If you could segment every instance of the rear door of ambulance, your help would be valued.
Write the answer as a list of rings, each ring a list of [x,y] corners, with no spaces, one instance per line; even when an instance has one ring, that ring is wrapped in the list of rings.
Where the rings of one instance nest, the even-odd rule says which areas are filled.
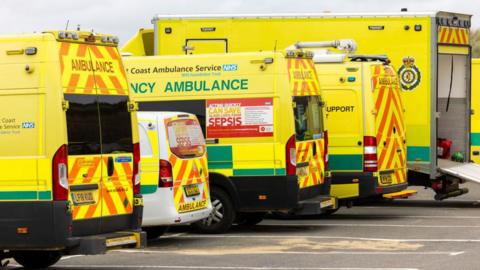
[[[390,66],[382,64],[370,65],[370,71],[372,76],[370,80],[373,88],[374,106],[376,115],[375,126],[377,146],[378,170],[380,174],[378,181],[379,187],[404,183],[406,180],[406,145],[405,136],[404,107],[400,95],[400,89],[398,77],[394,69]]]
[[[60,52],[62,79],[66,101],[68,101],[67,118],[67,125],[69,148],[69,180],[71,194],[70,198],[73,204],[74,235],[85,235],[122,230],[130,227],[133,208],[132,172],[133,160],[133,146],[131,120],[131,115],[127,107],[128,99],[127,85],[122,63],[116,47],[90,43],[73,43],[60,41]]]
[[[296,141],[296,161],[297,173],[301,196],[309,196],[299,199],[303,200],[320,194],[314,191],[315,187],[324,183],[325,177],[325,170],[324,155],[325,151],[324,137],[323,109],[318,79],[312,59],[288,58],[287,62],[290,84],[293,100],[293,109],[295,121]]]
[[[165,126],[166,144],[167,159],[170,164],[173,175],[173,198],[176,211],[180,214],[204,209],[208,207],[208,198],[209,194],[208,187],[208,172],[206,152],[206,146],[201,127],[197,120],[193,115],[185,114],[179,114],[179,115],[166,118],[158,118],[164,123],[157,123],[160,125]]]

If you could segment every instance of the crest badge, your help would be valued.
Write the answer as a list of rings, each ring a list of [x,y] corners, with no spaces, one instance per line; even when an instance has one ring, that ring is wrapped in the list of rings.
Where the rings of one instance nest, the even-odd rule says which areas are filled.
[[[398,71],[398,73],[402,90],[407,91],[413,91],[420,84],[421,80],[421,73],[419,69],[415,64],[415,59],[416,58],[408,56],[410,57],[404,57],[403,60],[403,64]]]

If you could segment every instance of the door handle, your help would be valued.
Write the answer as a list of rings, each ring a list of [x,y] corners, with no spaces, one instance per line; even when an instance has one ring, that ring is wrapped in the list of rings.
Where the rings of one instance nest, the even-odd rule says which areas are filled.
[[[114,162],[113,157],[108,157],[107,171],[108,175],[108,176],[112,176],[114,172]]]
[[[313,146],[312,147],[312,154],[314,158],[317,154],[317,144],[314,142],[312,142]]]

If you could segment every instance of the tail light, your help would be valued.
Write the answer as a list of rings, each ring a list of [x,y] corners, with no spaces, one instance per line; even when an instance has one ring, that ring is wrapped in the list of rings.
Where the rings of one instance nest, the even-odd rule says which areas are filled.
[[[56,152],[53,158],[52,165],[52,180],[53,200],[57,201],[68,200],[68,186],[69,188],[68,181],[68,149],[67,145],[62,145]]]
[[[374,172],[378,170],[377,151],[377,142],[375,137],[371,136],[365,136],[364,139],[364,172]]]
[[[139,143],[135,143],[134,145],[133,143],[133,171],[132,180],[133,190],[134,194],[140,194],[140,188],[141,184],[139,171],[140,155],[140,147]]]
[[[173,179],[172,168],[171,163],[163,159],[159,161],[159,179],[158,186],[161,187],[172,187],[173,185]]]
[[[296,175],[296,152],[295,135],[292,135],[287,142],[286,147],[286,171],[287,175]]]
[[[328,162],[329,158],[328,151],[328,131],[324,131],[324,158],[325,170],[328,170]]]

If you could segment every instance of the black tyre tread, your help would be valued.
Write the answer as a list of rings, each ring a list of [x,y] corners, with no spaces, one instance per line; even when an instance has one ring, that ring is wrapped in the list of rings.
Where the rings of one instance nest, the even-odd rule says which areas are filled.
[[[150,227],[146,227],[141,229],[147,233],[147,239],[150,240],[156,239],[166,233],[168,229],[168,226],[154,226]]]
[[[14,253],[13,257],[15,261],[27,269],[40,269],[47,268],[53,265],[59,261],[62,255],[59,251],[19,251]]]
[[[234,206],[230,197],[225,191],[221,189],[216,187],[212,187],[211,192],[211,197],[212,202],[216,197],[220,200],[223,206],[224,210],[224,215],[222,221],[218,223],[214,224],[210,226],[205,226],[201,221],[191,224],[197,231],[201,233],[212,234],[219,234],[224,233],[229,230],[232,225],[236,215]]]

